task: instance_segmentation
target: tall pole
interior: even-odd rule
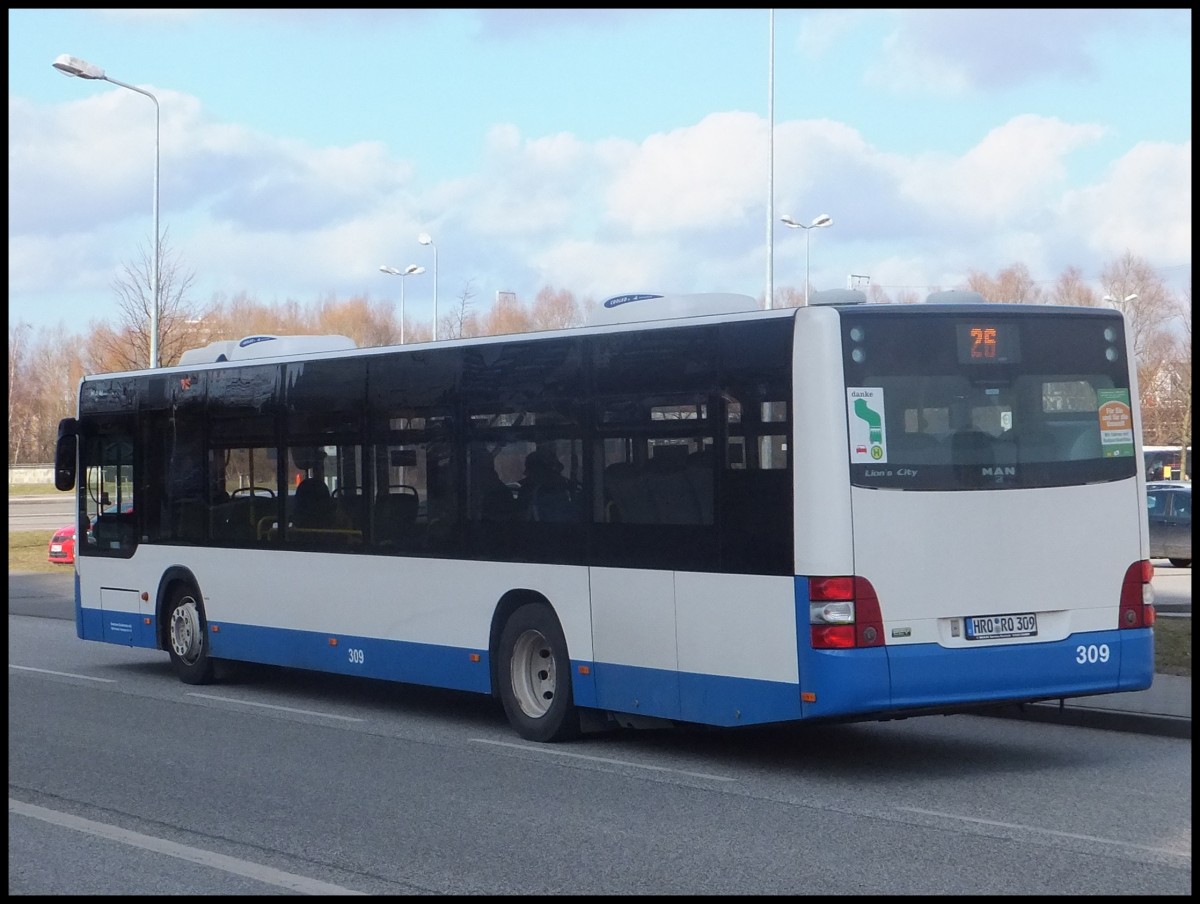
[[[806,246],[806,258],[804,302],[806,307],[809,303],[809,289],[810,273],[809,269],[810,257],[810,243],[809,234],[812,229],[830,227],[833,223],[833,218],[827,214],[821,214],[813,220],[810,224],[806,225],[797,221],[793,217],[785,215],[780,220],[790,228],[797,228],[805,230]]]
[[[808,306],[809,302],[810,272],[810,239],[811,227],[806,227],[804,231],[806,242],[806,266],[805,297],[805,306]]]
[[[767,257],[765,307],[770,310],[773,306],[773,239],[774,207],[773,203],[774,193],[773,189],[774,107],[774,12],[773,7],[769,12],[769,62],[768,85],[768,187],[767,210]]]
[[[418,237],[418,242],[423,245],[428,245],[433,248],[434,256],[434,274],[433,289],[434,311],[433,336],[435,342],[438,336],[438,259],[437,248],[431,237],[428,233],[421,233]]]
[[[160,162],[160,107],[156,96],[150,92],[107,76],[103,69],[78,58],[63,54],[55,59],[53,66],[65,75],[92,80],[103,80],[143,95],[149,97],[155,105],[155,153],[153,195],[153,223],[154,235],[152,277],[152,295],[150,317],[150,369],[158,368],[159,363],[160,263],[159,196]]]
[[[386,274],[401,277],[401,304],[400,345],[405,344],[405,278],[409,276],[418,275],[425,272],[425,268],[412,263],[402,271],[386,265],[382,265],[378,268]]]
[[[154,252],[151,323],[150,367],[154,369],[159,367],[160,274],[161,259],[159,219],[160,142],[160,109],[157,99],[147,92],[140,92],[147,94],[155,103],[155,155],[153,201]]]
[[[405,345],[405,296],[406,274],[401,274],[401,299],[400,312],[401,316],[400,331],[400,344]]]

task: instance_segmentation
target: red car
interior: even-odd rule
[[[76,528],[74,524],[70,524],[56,530],[49,541],[48,554],[48,561],[53,564],[74,564],[75,556]],[[132,512],[132,503],[124,503],[121,510],[126,513]],[[105,513],[111,514],[117,510],[115,505],[105,509]]]
[[[73,564],[75,560],[75,541],[76,529],[73,523],[56,530],[49,541],[48,562],[56,564]]]

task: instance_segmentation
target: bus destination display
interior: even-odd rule
[[[1002,323],[971,322],[957,324],[957,345],[958,359],[961,363],[999,364],[1020,362],[1019,333],[1014,325]]]

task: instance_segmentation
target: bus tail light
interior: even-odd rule
[[[1121,590],[1119,624],[1120,629],[1152,627],[1156,620],[1156,611],[1154,605],[1154,592],[1151,582],[1154,573],[1152,561],[1147,560],[1139,560],[1130,565],[1125,574]]]
[[[811,645],[815,649],[845,649],[880,646],[885,645],[881,611],[875,590],[867,579],[859,576],[832,576],[828,577],[811,577],[809,581]]]

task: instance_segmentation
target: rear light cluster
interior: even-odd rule
[[[884,639],[882,617],[876,592],[868,579],[858,576],[809,577],[810,622],[811,642],[813,649],[845,649],[884,646]]]
[[[1156,611],[1154,605],[1154,592],[1151,583],[1154,573],[1152,561],[1146,560],[1139,560],[1130,565],[1125,574],[1121,590],[1118,628],[1123,629],[1140,628],[1153,626],[1156,620]]]

